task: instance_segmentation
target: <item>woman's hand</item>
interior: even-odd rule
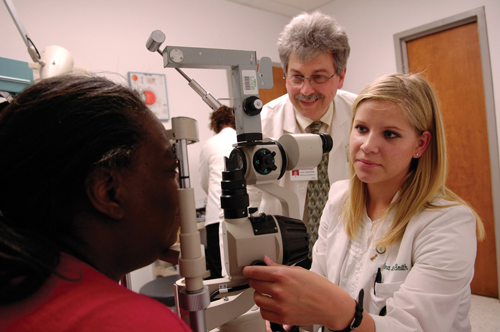
[[[255,290],[254,299],[256,304],[260,307],[262,317],[266,320],[280,324],[300,325],[321,324],[333,330],[342,330],[350,324],[354,316],[355,308],[355,302],[348,293],[318,274],[299,267],[292,267],[276,264],[269,258],[265,256],[264,260],[267,266],[248,266],[244,268],[243,273],[249,280],[249,285]]]

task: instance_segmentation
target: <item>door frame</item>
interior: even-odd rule
[[[480,49],[486,113],[489,148],[490,165],[492,186],[492,193],[494,220],[496,248],[498,285],[500,291],[500,169],[497,127],[492,77],[485,11],[484,6],[466,12],[449,17],[427,24],[395,34],[394,41],[396,56],[397,70],[401,73],[409,73],[409,68],[406,43],[411,40],[460,26],[466,24],[476,22],[478,27]]]

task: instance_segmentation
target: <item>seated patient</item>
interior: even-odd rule
[[[255,291],[254,299],[265,319],[281,324],[300,325],[316,324],[323,327],[323,331],[383,331],[471,331],[468,315],[471,303],[470,283],[473,279],[477,240],[484,238],[484,228],[478,215],[461,199],[446,187],[446,145],[442,120],[435,94],[427,80],[417,74],[409,75],[395,74],[381,77],[366,87],[354,102],[350,141],[350,180],[336,182],[332,187],[321,221],[318,241],[314,245],[311,271],[278,265],[266,258],[267,267],[259,266],[245,267],[244,272]]]
[[[63,76],[43,80],[19,94],[0,114],[0,331],[190,331],[186,324],[161,303],[120,286],[117,282],[127,273],[151,263],[165,253],[176,240],[179,226],[177,190],[178,186],[177,163],[164,127],[136,93],[103,77]]]

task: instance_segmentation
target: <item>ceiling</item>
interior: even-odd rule
[[[260,9],[266,11],[283,15],[289,17],[293,17],[299,14],[304,11],[309,12],[313,11],[325,5],[335,1],[336,0],[226,0],[236,3]]]

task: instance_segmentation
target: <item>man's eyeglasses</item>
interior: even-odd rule
[[[296,75],[287,76],[286,73],[282,78],[288,80],[289,83],[293,85],[300,86],[303,84],[304,80],[309,80],[311,84],[313,82],[318,85],[326,83],[329,80],[335,76],[335,72],[332,76],[328,77],[329,76],[319,75],[311,75],[311,76],[307,78],[302,76]]]

